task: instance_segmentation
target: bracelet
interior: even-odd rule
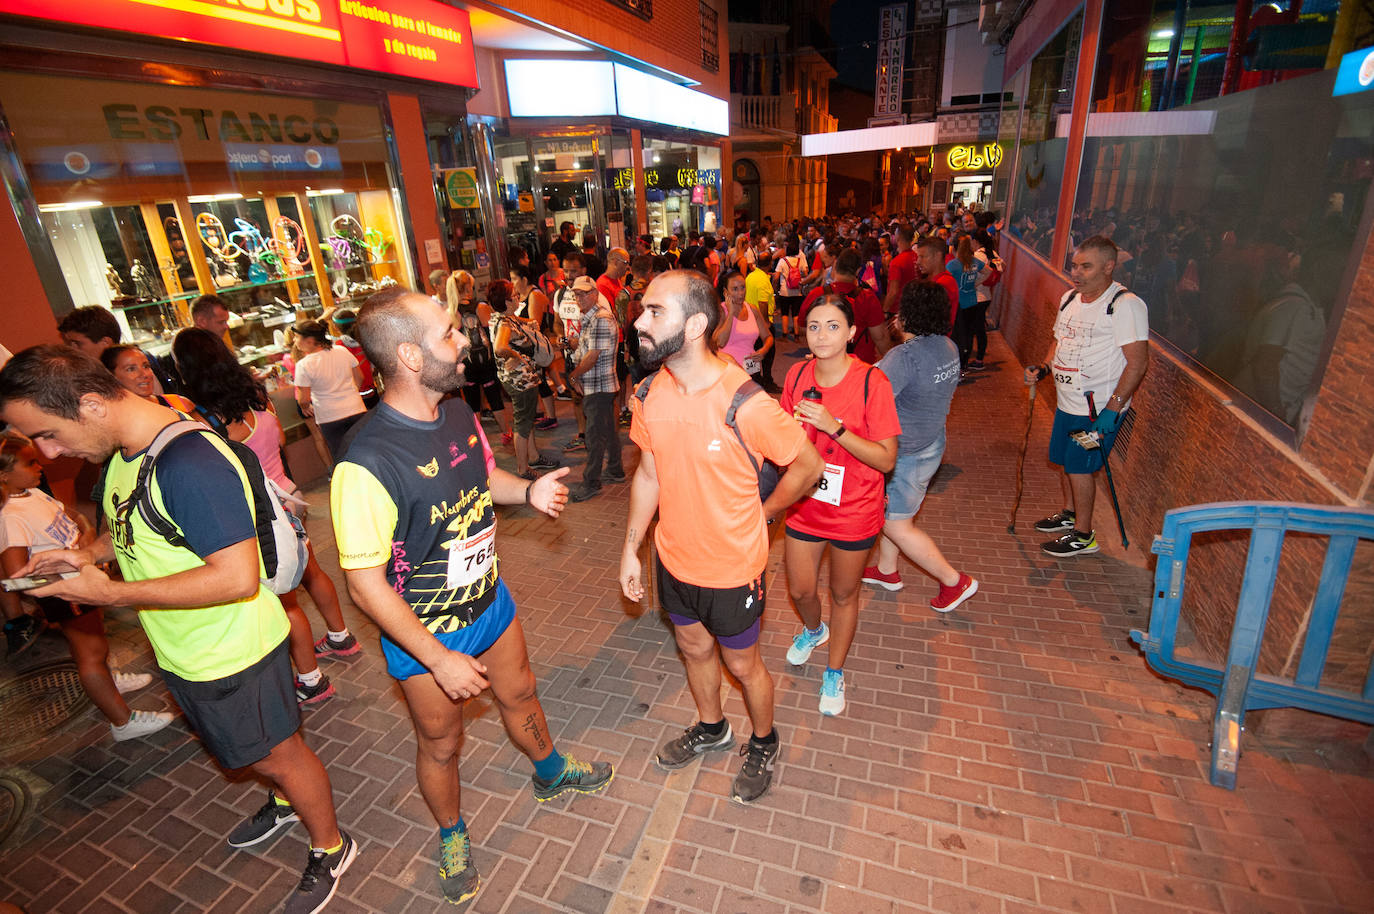
[[[531,506],[530,494],[532,487],[534,483],[532,482],[527,484],[524,495],[524,502],[526,506]]]
[[[1114,400],[1121,402],[1124,405],[1125,399],[1118,395],[1114,394],[1109,397],[1108,403]]]

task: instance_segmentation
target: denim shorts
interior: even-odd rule
[[[887,483],[885,519],[890,520],[901,520],[913,518],[920,509],[931,479],[939,469],[946,446],[946,436],[943,431],[921,451],[911,454],[899,454],[893,471]]]

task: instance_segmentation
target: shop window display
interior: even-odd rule
[[[112,309],[132,340],[153,354],[166,354],[175,331],[190,324],[189,302],[204,292],[216,292],[231,309],[230,341],[241,360],[271,380],[284,352],[283,329],[300,317],[318,317],[325,308],[360,305],[368,294],[389,284],[412,282],[389,154],[379,107],[299,96],[267,95],[192,86],[137,83],[0,72],[0,104],[13,130],[11,142],[74,306],[98,304]],[[294,408],[282,414],[285,425],[296,417]]]

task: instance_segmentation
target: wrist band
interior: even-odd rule
[[[524,501],[527,506],[531,506],[530,495],[531,490],[534,483],[532,482],[527,484],[524,495]]]

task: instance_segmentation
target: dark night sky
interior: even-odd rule
[[[891,4],[893,0],[840,0],[832,7],[830,28],[833,45],[841,49],[836,54],[837,81],[847,86],[870,92],[874,90],[877,53],[876,44],[878,33],[879,10],[884,6]],[[867,48],[857,46],[866,41],[875,45]],[[912,13],[908,7],[908,17]]]

